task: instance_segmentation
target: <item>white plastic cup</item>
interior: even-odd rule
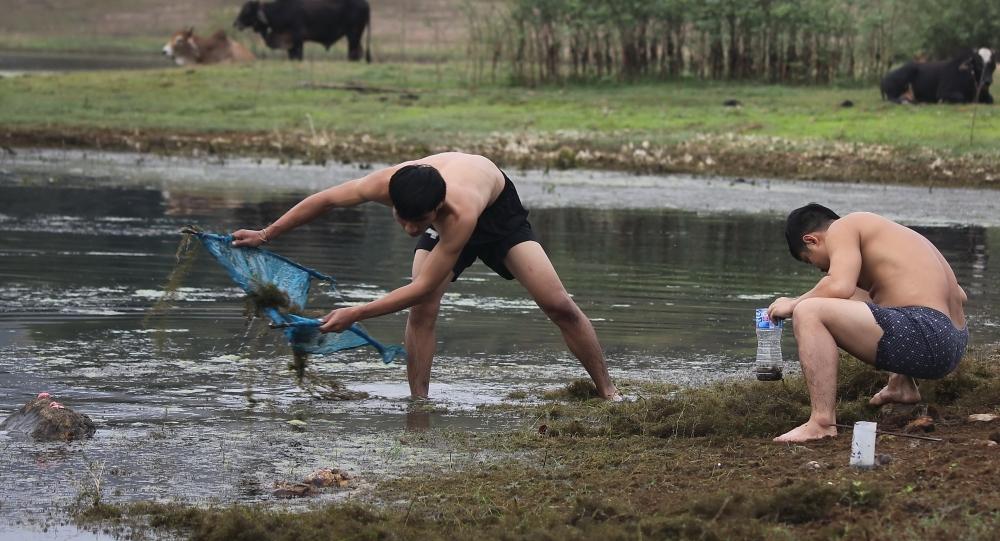
[[[852,448],[850,458],[850,465],[855,467],[866,468],[874,467],[876,434],[877,423],[873,422],[859,421],[855,423],[853,431]]]

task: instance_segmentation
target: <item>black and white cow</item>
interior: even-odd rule
[[[970,103],[976,101],[989,104],[994,102],[989,90],[996,65],[995,52],[988,48],[964,50],[949,61],[920,63],[910,62],[895,70],[888,72],[881,80],[881,91],[883,99],[899,103],[910,101],[920,103]]]
[[[368,32],[367,42],[364,53],[367,62],[371,62],[370,46],[371,42],[370,7],[367,0],[278,0],[271,2],[252,0],[244,4],[233,25],[239,30],[251,28],[260,34],[269,48],[287,50],[289,59],[302,61],[304,41],[320,42],[327,50],[337,41],[346,36],[348,43],[348,60],[357,61],[363,57],[361,41],[366,28]]]

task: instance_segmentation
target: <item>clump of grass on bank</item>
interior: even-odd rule
[[[847,509],[863,500],[870,511],[879,508],[880,499],[869,497],[858,501],[858,493],[871,493],[859,482],[842,482],[836,485],[806,481],[792,484],[769,493],[754,493],[740,489],[715,492],[691,498],[664,514],[649,516],[629,500],[589,495],[573,496],[563,505],[532,509],[528,517],[485,501],[474,524],[456,524],[469,509],[467,505],[447,497],[439,497],[435,512],[394,509],[382,510],[353,503],[332,505],[304,512],[278,511],[259,506],[234,506],[222,508],[199,508],[177,504],[141,503],[122,506],[102,506],[101,511],[77,515],[80,522],[119,525],[143,523],[154,529],[172,531],[198,541],[241,539],[297,540],[302,539],[470,539],[476,534],[495,539],[525,536],[541,539],[635,539],[644,535],[656,539],[730,539],[735,537],[761,540],[784,530],[784,525],[802,525],[826,519],[840,508]]]
[[[548,400],[571,400],[580,401],[594,399],[600,397],[595,385],[589,380],[578,379],[562,387],[544,392],[542,396]]]
[[[705,387],[681,389],[669,395],[628,403],[602,404],[589,408],[550,408],[547,415],[552,421],[547,431],[550,436],[601,436],[706,437],[724,439],[751,437],[774,437],[808,420],[810,409],[808,389],[802,376],[795,375],[778,382],[764,382],[753,380],[732,380],[719,382]],[[923,399],[933,410],[955,416],[977,411],[991,411],[1000,404],[1000,367],[980,353],[973,352],[962,363],[956,372],[943,379],[919,382]],[[887,375],[844,354],[838,367],[837,406],[838,422],[847,425],[859,420],[881,420],[880,408],[868,405],[868,400],[886,384]],[[596,396],[587,393],[594,386],[585,380],[577,380],[556,392],[546,393],[545,398],[572,402]]]
[[[225,508],[199,508],[185,505],[144,502],[117,508],[117,514],[105,510],[102,518],[105,523],[118,524],[143,523],[154,529],[178,532],[190,539],[202,541],[226,541],[236,539],[259,540],[343,539],[351,537],[362,539],[389,539],[395,537],[393,531],[402,526],[401,520],[362,506],[354,505],[330,506],[322,510],[301,513],[274,511],[262,507],[236,506]],[[414,532],[426,530],[426,521],[419,517],[407,520],[406,527]]]

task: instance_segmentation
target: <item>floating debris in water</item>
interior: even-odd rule
[[[368,398],[369,394],[365,392],[351,390],[343,383],[333,378],[321,376],[314,371],[309,370],[304,372],[305,377],[299,379],[299,385],[313,397],[319,399],[333,401],[339,401],[358,400]]]
[[[311,485],[318,488],[324,488],[335,487],[342,488],[348,486],[351,478],[347,472],[343,472],[337,468],[322,468],[312,472],[303,479],[303,483]]]
[[[272,493],[273,496],[279,498],[296,498],[308,496],[313,494],[314,490],[312,486],[304,483],[293,483],[282,481],[275,481]]]
[[[51,399],[50,393],[43,392],[5,419],[0,425],[0,430],[26,434],[36,441],[71,441],[84,439],[92,437],[96,430],[96,426],[89,416],[78,413],[56,401]]]
[[[322,468],[312,472],[304,478],[302,482],[275,481],[272,493],[273,497],[284,498],[297,498],[310,496],[319,493],[318,489],[329,488],[347,488],[350,484],[351,476],[337,468]]]

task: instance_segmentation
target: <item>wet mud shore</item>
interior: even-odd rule
[[[279,511],[261,506],[191,507],[180,504],[142,503],[123,506],[94,505],[80,511],[76,519],[89,527],[126,528],[142,522],[192,539],[226,539],[238,532],[262,539],[325,538],[480,539],[992,539],[1000,522],[1000,497],[994,489],[1000,450],[1000,421],[978,421],[969,412],[996,412],[1000,397],[999,349],[971,351],[958,372],[942,380],[922,384],[923,407],[879,409],[867,405],[867,400],[884,382],[884,376],[844,356],[839,379],[839,423],[875,418],[882,429],[941,441],[882,434],[876,443],[881,465],[871,470],[849,467],[851,432],[843,429],[837,438],[792,445],[771,443],[770,437],[808,415],[808,399],[803,379],[794,376],[780,382],[730,381],[690,389],[642,384],[623,388],[642,400],[614,405],[592,398],[585,382],[576,382],[530,406],[514,403],[492,406],[497,412],[518,410],[530,419],[521,430],[487,435],[420,433],[400,436],[405,445],[435,445],[445,440],[461,454],[504,458],[468,462],[458,469],[434,464],[334,504],[299,512]],[[910,423],[916,417],[931,417],[932,422]]]
[[[480,153],[505,166],[556,170],[585,169],[619,170],[640,173],[676,173],[915,185],[919,186],[1000,188],[1000,159],[974,153],[954,154],[930,149],[909,149],[873,144],[793,140],[776,137],[731,134],[701,136],[675,144],[659,146],[630,138],[599,140],[562,136],[495,134],[485,138],[463,138],[442,142],[424,142],[351,134],[323,132],[188,132],[162,129],[126,130],[91,128],[47,127],[0,127],[0,144],[9,155],[17,147],[34,147],[141,152],[198,157],[222,157],[253,156],[320,164],[330,161],[353,162],[392,162],[449,150]]]

